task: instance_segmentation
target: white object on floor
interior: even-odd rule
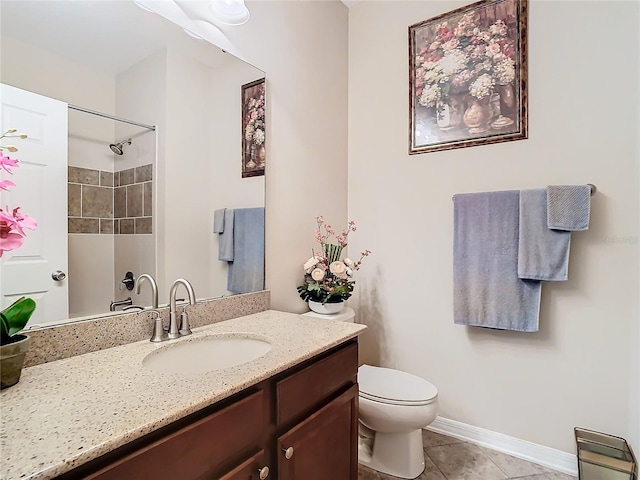
[[[397,370],[366,365],[359,367],[358,377],[360,390],[359,397],[359,410],[360,422],[374,432],[373,445],[369,456],[364,448],[359,448],[359,463],[386,474],[408,479],[417,478],[424,470],[425,466],[422,436],[422,428],[430,424],[436,417],[438,412],[437,389],[431,383],[417,376]]]

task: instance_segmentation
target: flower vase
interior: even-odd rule
[[[464,106],[458,95],[453,95],[445,100],[439,100],[436,106],[436,119],[438,127],[442,130],[449,130],[459,126],[462,122],[463,118]]]
[[[329,263],[329,264],[336,261],[340,260],[340,258],[343,248],[342,246],[333,244],[325,244],[325,255]]]
[[[310,309],[314,312],[327,315],[334,314],[341,312],[344,307],[344,301],[334,302],[327,302],[323,304],[322,302],[316,302],[310,299],[308,303]]]
[[[502,115],[511,115],[516,113],[516,101],[512,83],[509,83],[505,85],[499,85],[498,89],[500,96],[500,103],[501,111]]]
[[[264,167],[265,163],[266,155],[266,150],[264,145],[262,145],[259,149],[257,155],[258,163],[258,167]]]
[[[515,105],[515,100],[512,88],[510,84],[507,85],[501,85],[498,87],[499,93],[492,95],[492,102],[494,106],[495,115],[496,119],[491,122],[491,127],[497,130],[499,130],[514,124],[514,120],[503,115],[513,113],[513,108]],[[495,101],[493,99],[497,97]]]
[[[492,116],[492,107],[490,101],[490,96],[486,96],[479,99],[471,95],[469,97],[468,106],[463,116],[464,123],[468,128],[470,134],[479,134],[487,132],[489,128],[488,123]]]
[[[254,160],[256,157],[256,149],[255,145],[251,145],[250,147],[249,154],[249,160],[246,164],[247,169],[252,169],[256,167],[257,164],[256,164]]]
[[[24,363],[24,360],[30,344],[31,338],[23,334],[11,337],[17,341],[0,346],[0,389],[4,389],[17,384],[20,378]]]

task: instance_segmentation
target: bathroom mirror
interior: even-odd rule
[[[265,73],[161,17],[138,7],[133,1],[1,1],[1,49],[0,79],[1,83],[118,118],[158,127],[154,130],[72,109],[69,110],[69,156],[68,187],[69,231],[69,312],[66,318],[41,317],[36,323],[48,324],[108,314],[111,302],[131,298],[134,305],[150,306],[151,300],[149,285],[142,285],[140,294],[126,288],[127,271],[135,277],[146,272],[157,278],[160,303],[167,303],[170,286],[177,277],[189,279],[199,300],[240,293],[227,290],[228,263],[218,260],[218,234],[213,232],[214,211],[221,209],[265,209],[265,176],[242,178],[241,86],[265,78]],[[90,197],[108,198],[109,191],[91,195],[79,193],[88,175],[112,176],[99,186],[112,189],[113,210],[90,209],[92,218],[99,217],[97,230],[85,226],[80,205]],[[140,211],[139,227],[131,231],[132,222],[120,220],[117,206],[123,202]],[[129,187],[142,204],[118,195],[124,186]],[[264,239],[264,228],[252,235]],[[124,176],[135,175],[131,184]]]

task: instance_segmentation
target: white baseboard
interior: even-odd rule
[[[578,475],[577,459],[576,455],[499,433],[438,416],[426,429],[447,435],[495,450],[574,476]]]

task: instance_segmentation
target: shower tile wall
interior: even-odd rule
[[[68,170],[68,221],[69,233],[112,234],[152,234],[152,164],[142,166],[115,172],[109,172],[70,166]]]

